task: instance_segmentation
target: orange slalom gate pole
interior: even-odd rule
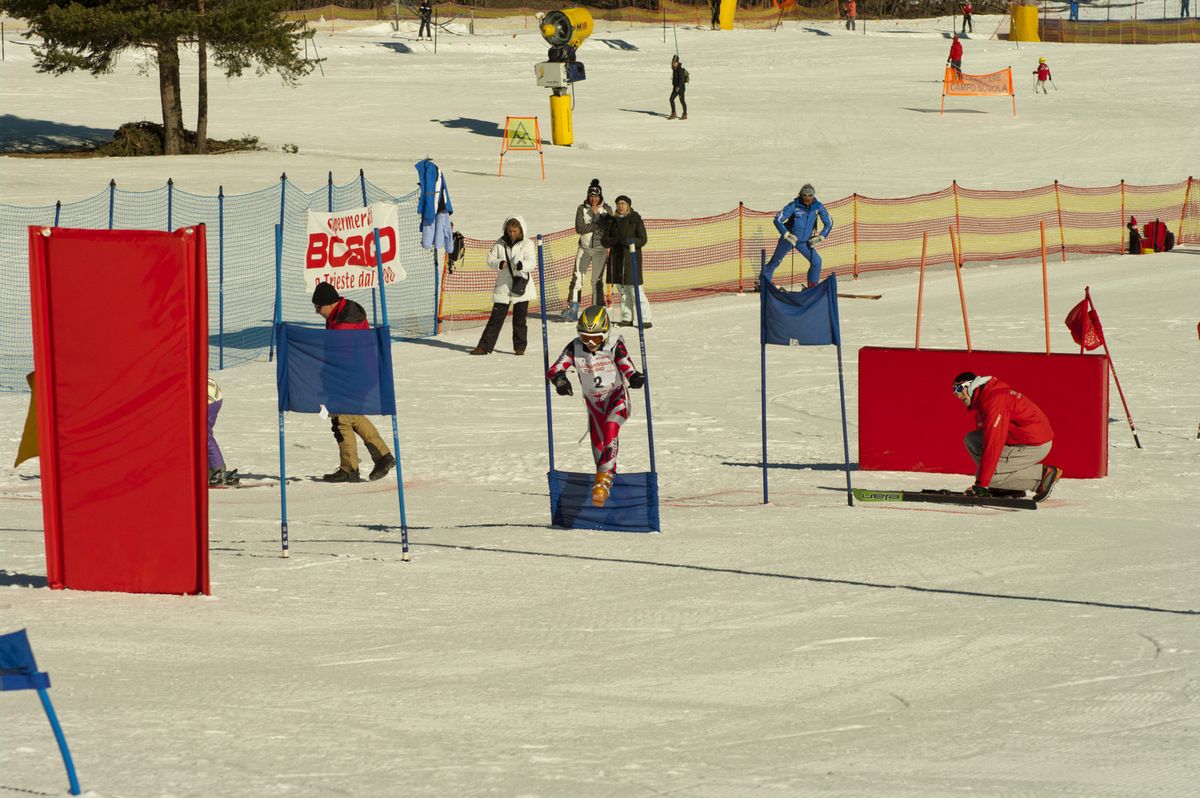
[[[915,349],[920,350],[920,337],[923,297],[923,291],[926,263],[928,231],[924,231],[922,239],[922,252],[919,270],[919,279],[918,296],[916,316]]]
[[[856,280],[859,276],[858,259],[858,231],[857,208],[857,193],[852,194],[853,222],[853,275]],[[1182,230],[1182,215],[1181,217],[1180,230]],[[1186,206],[1186,195],[1185,197],[1185,208]],[[1177,238],[1181,238],[1181,233]]]
[[[744,234],[743,220],[744,206],[744,202],[739,201],[738,216],[738,289],[739,293],[743,292],[743,256]]]
[[[1191,188],[1194,179],[1189,175],[1187,186],[1185,190],[1185,195],[1181,209],[1181,215],[1176,237],[1176,243],[1180,245],[1183,241],[1183,227],[1186,216],[1187,204],[1190,197]]]
[[[1120,183],[1121,209],[1121,217],[1118,224],[1118,237],[1119,241],[1118,250],[1119,253],[1125,253],[1126,249],[1124,241],[1125,237],[1123,232],[1121,232],[1124,228],[1126,215],[1125,194],[1125,182],[1123,178]]]
[[[951,242],[961,307],[964,325],[964,329],[967,351],[972,351],[972,346],[969,328],[968,315],[965,300],[965,295],[961,272],[961,266],[958,248],[955,237],[953,228],[949,228]]]
[[[1051,353],[1049,310],[1048,284],[1045,227],[1045,221],[1039,221],[1041,244],[1042,281],[1043,287],[1044,313],[1045,337],[1045,346],[1047,355]]]
[[[443,316],[443,306],[449,259],[449,254],[446,253],[441,278],[437,308],[436,321],[439,326]]]

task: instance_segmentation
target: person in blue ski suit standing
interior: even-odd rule
[[[784,257],[794,248],[810,263],[807,274],[807,288],[816,286],[820,278],[822,259],[814,247],[827,238],[834,226],[824,205],[816,199],[814,187],[806,183],[801,189],[797,198],[786,205],[774,218],[774,225],[781,235],[774,253],[763,269],[763,277],[769,281]],[[820,233],[815,232],[818,217],[824,226]]]

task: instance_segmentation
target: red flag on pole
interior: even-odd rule
[[[1085,299],[1080,302],[1070,311],[1065,320],[1065,324],[1070,330],[1073,339],[1085,349],[1090,351],[1099,347],[1105,343],[1101,324],[1095,310],[1091,306],[1089,298],[1085,295]]]

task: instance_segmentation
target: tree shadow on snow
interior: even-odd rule
[[[436,122],[449,129],[464,129],[481,136],[492,137],[503,137],[503,131],[500,124],[492,120],[485,120],[462,117],[456,119],[446,120],[435,119],[430,121]]]
[[[989,112],[971,109],[946,109],[943,113],[950,114],[985,114]],[[919,113],[924,113],[937,114],[942,113],[941,109],[935,108],[917,108],[907,107],[903,109]]]
[[[469,352],[474,348],[469,345],[457,344],[442,340],[431,338],[403,338],[402,342],[408,344],[414,344],[436,348],[440,348],[463,352]]]
[[[1175,609],[1133,604],[1044,596],[985,592],[897,583],[873,582],[849,579],[721,567],[687,563],[677,563],[616,557],[607,557],[448,543],[422,543],[413,545],[414,552],[424,547],[498,554],[573,560],[699,572],[707,574],[720,574],[738,577],[755,577],[845,587],[857,587],[882,590],[900,590],[956,598],[1003,600],[1077,606],[1118,610],[1129,610],[1187,616],[1200,616],[1200,609]],[[399,544],[395,541],[377,541],[378,543]]]
[[[44,588],[48,586],[48,577],[23,574],[9,571],[4,569],[0,569],[0,587],[21,587]]]
[[[74,149],[89,149],[98,144],[110,143],[115,130],[64,124],[48,120],[22,118],[11,114],[1,114],[0,119],[0,152],[47,152]]]
[[[624,51],[639,51],[638,47],[622,39],[598,39],[597,41],[601,42],[612,49]]]
[[[401,42],[390,41],[388,42],[376,42],[377,45],[391,50],[399,54],[411,54],[413,51],[411,47]]]
[[[669,118],[669,114],[663,112],[641,109],[634,109],[622,108],[618,110],[623,112],[643,114],[663,118]]]
[[[768,463],[769,469],[780,469],[826,471],[845,471],[845,463],[773,463]],[[723,461],[721,465],[762,469],[762,462],[743,462]],[[859,464],[853,461],[849,467],[853,471],[859,470]]]

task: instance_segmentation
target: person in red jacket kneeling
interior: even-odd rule
[[[1052,447],[1054,433],[1046,415],[1034,402],[1002,381],[991,376],[978,376],[971,372],[962,372],[954,378],[954,395],[965,407],[976,412],[978,429],[967,434],[964,439],[967,450],[978,466],[974,483],[965,493],[972,496],[1024,497],[1027,490],[1034,492],[1034,501],[1040,502],[1048,497],[1063,471],[1059,467],[1043,464]]]

